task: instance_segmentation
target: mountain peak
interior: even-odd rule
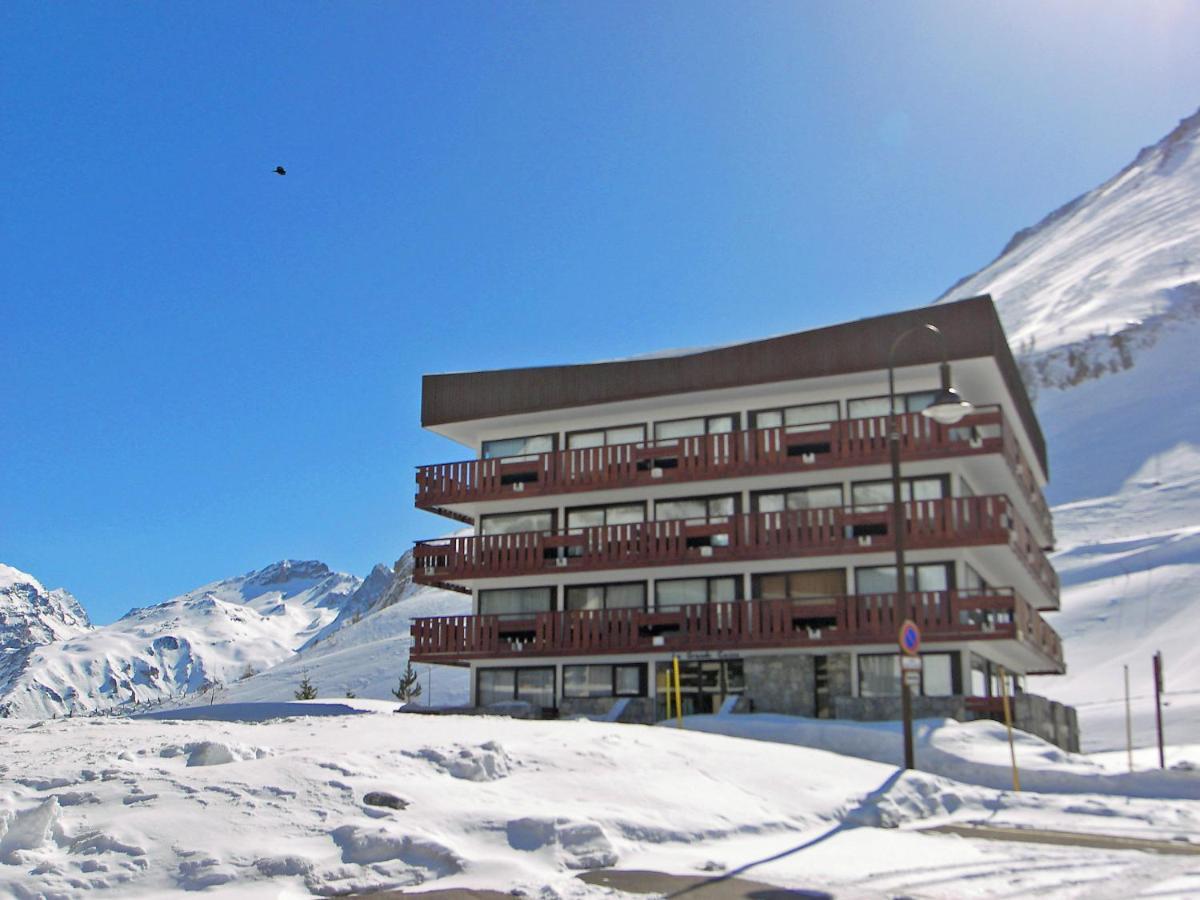
[[[1046,351],[1121,332],[1134,323],[1168,315],[1190,317],[1190,286],[1200,283],[1200,114],[1197,110],[1152,146],[1143,148],[1129,164],[1105,182],[1050,213],[1036,224],[1017,232],[998,257],[982,269],[953,285],[936,303],[987,293],[993,296],[1011,343],[1021,351]]]
[[[248,582],[261,585],[280,584],[295,580],[324,578],[334,574],[325,563],[315,560],[301,561],[285,559],[255,571],[249,572],[245,577]]]

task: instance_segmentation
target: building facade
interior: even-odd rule
[[[1073,710],[1022,691],[1024,675],[1065,672],[1061,643],[1040,612],[1059,608],[1059,585],[1046,553],[1053,545],[1052,521],[1042,493],[1048,474],[1044,441],[990,298],[982,297],[712,350],[595,364],[427,376],[423,384],[422,425],[471,449],[474,459],[419,468],[416,506],[472,526],[473,533],[416,543],[413,579],[471,594],[473,614],[414,620],[412,661],[471,667],[472,703],[480,708],[520,700],[551,715],[601,714],[620,703],[621,721],[653,722],[666,716],[668,672],[678,660],[684,713],[746,710],[862,720],[898,718],[901,676],[896,634],[906,618],[921,628],[923,670],[913,707],[916,716],[996,717],[1003,676],[1018,725],[1069,749],[1078,746]],[[896,412],[900,435],[907,598],[899,602],[888,444],[888,356],[894,337],[927,321],[942,331],[956,387],[974,408],[958,423],[944,426],[920,413],[938,390],[942,347],[928,335],[904,342],[895,356]]]

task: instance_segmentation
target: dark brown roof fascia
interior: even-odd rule
[[[994,356],[1044,473],[1049,473],[1044,439],[990,295],[949,302],[812,330],[676,356],[423,376],[422,425],[428,427],[458,422],[701,391],[885,369],[891,342],[904,330],[927,323],[937,326],[946,336],[950,360]],[[913,338],[900,345],[896,367],[938,363],[941,358],[938,341]]]

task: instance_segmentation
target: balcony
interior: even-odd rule
[[[474,659],[507,659],[605,654],[659,653],[786,648],[828,648],[851,645],[880,644],[894,645],[903,619],[912,618],[920,627],[924,644],[968,640],[1017,641],[1016,654],[1028,671],[1046,674],[1066,671],[1059,637],[1030,604],[1009,589],[991,589],[985,592],[923,592],[910,595],[908,612],[901,611],[895,594],[839,596],[798,600],[747,600],[683,606],[659,610],[623,609],[550,612],[516,616],[470,615],[415,619],[411,625],[413,662],[463,664]]]
[[[564,530],[446,538],[419,542],[414,546],[414,580],[419,583],[454,587],[463,580],[568,572],[610,570],[656,566],[871,553],[894,550],[891,505],[865,509],[850,507],[831,507],[768,513],[746,513],[706,521],[676,520]],[[1058,577],[1028,528],[1015,513],[1009,500],[1003,495],[905,502],[905,546],[911,550],[969,546],[1008,545],[1051,599],[1058,600]]]
[[[566,450],[526,456],[475,460],[426,466],[417,469],[417,508],[454,515],[447,507],[458,504],[684,482],[883,464],[888,463],[887,416],[836,421],[819,426],[779,427],[668,440]],[[1053,537],[1049,510],[1012,429],[998,407],[984,407],[952,426],[941,425],[917,413],[899,416],[902,458],[906,461],[995,454],[1004,456],[1045,537]]]

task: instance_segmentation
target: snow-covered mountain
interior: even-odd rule
[[[1200,651],[1194,639],[1200,606],[1200,373],[1193,354],[1200,343],[1200,111],[1137,157],[1113,178],[1015,235],[995,262],[958,283],[937,302],[988,292],[993,296],[1032,393],[1048,443],[1059,550],[1055,560],[1064,584],[1063,611],[1051,619],[1065,640],[1068,676],[1034,680],[1033,689],[1079,706],[1085,749],[1124,745],[1123,665],[1130,666],[1136,745],[1153,741],[1151,654],[1164,651],[1169,706],[1165,714],[1168,741],[1200,740]]]
[[[324,563],[283,561],[245,575],[214,582],[157,605],[133,610],[113,624],[91,629],[77,603],[67,607],[61,593],[54,599],[76,616],[55,631],[47,614],[36,617],[53,641],[25,642],[25,663],[0,685],[0,715],[47,717],[145,703],[203,691],[216,683],[228,683],[249,672],[262,671],[293,655],[297,649],[332,623],[363,584],[356,576],[333,572]]]
[[[24,671],[30,656],[37,647],[72,638],[89,631],[92,627],[85,611],[71,594],[62,589],[47,591],[36,578],[8,565],[0,564],[0,693]]]

